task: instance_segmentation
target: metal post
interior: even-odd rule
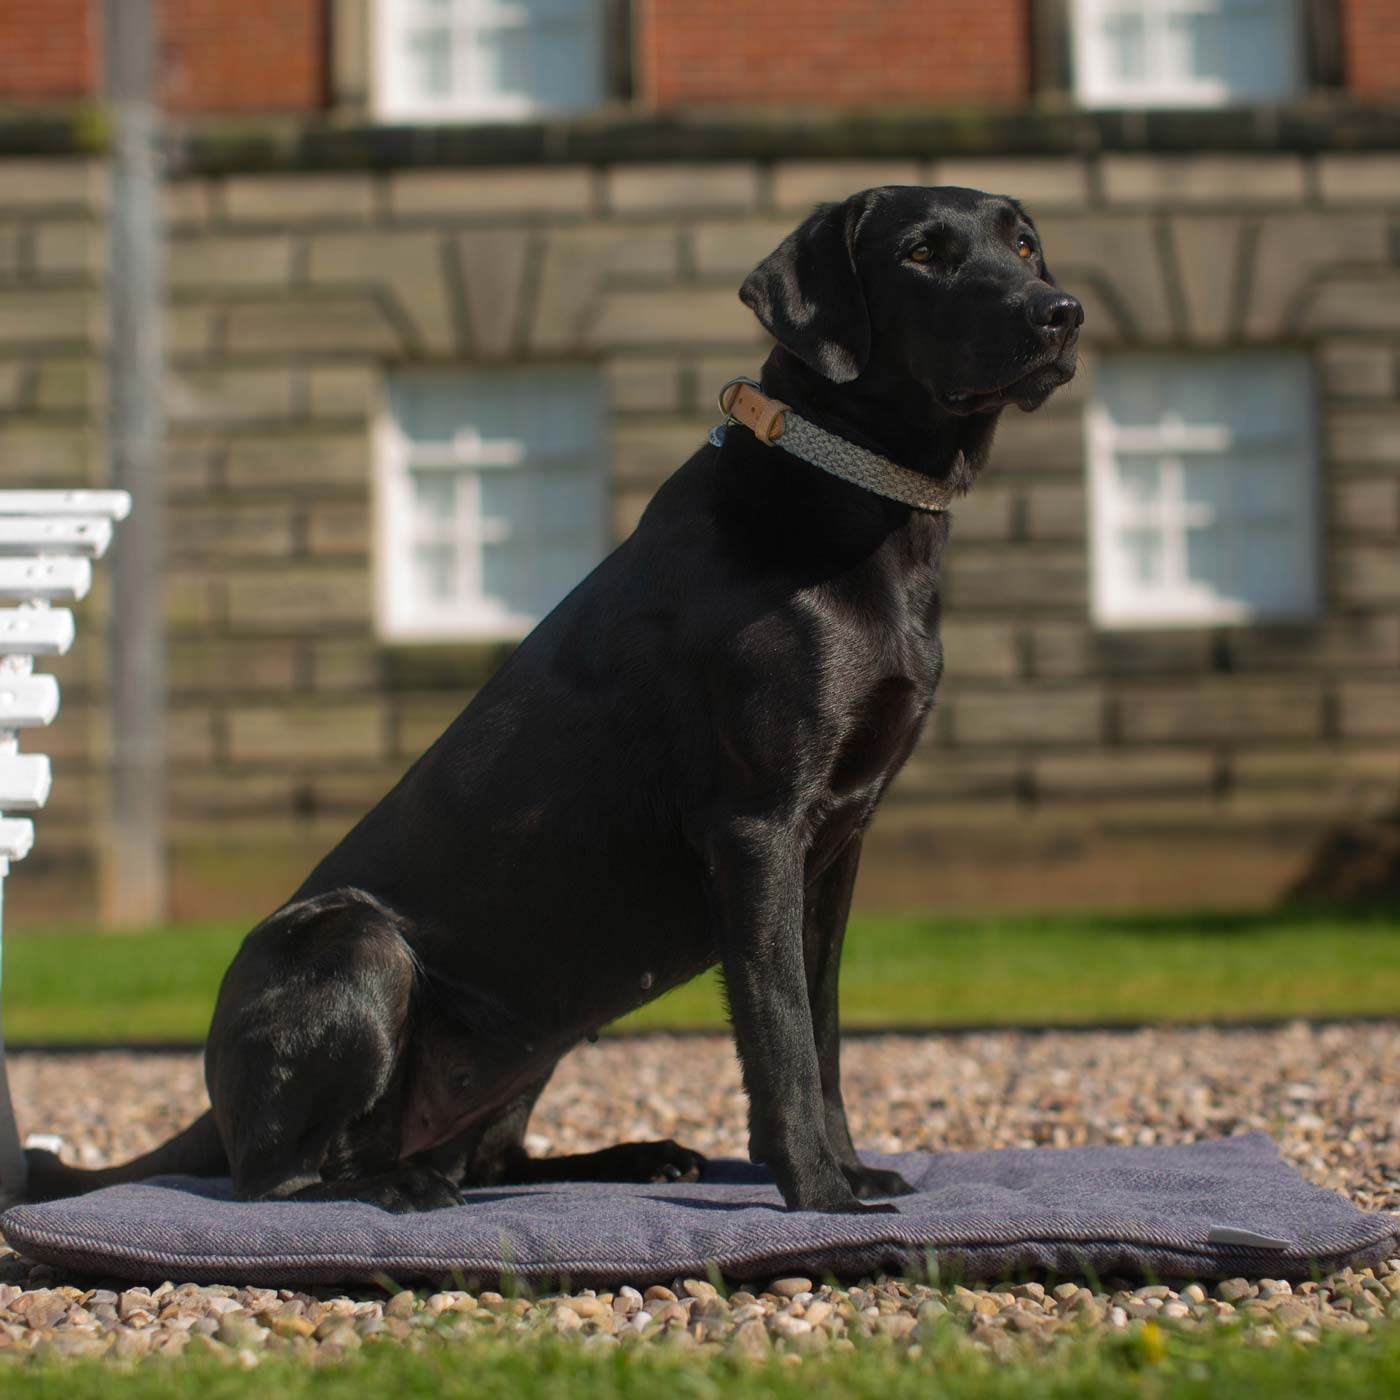
[[[112,484],[131,493],[132,518],[114,553],[111,643],[112,755],[111,796],[103,848],[100,899],[103,922],[115,928],[159,923],[166,915],[168,887],[165,853],[164,632],[161,583],[164,560],[162,338],[163,236],[160,200],[159,113],[154,94],[156,40],[152,0],[105,0],[106,86],[112,123],[109,300],[110,463]]]

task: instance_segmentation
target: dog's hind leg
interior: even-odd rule
[[[433,1167],[399,1162],[405,1045],[412,1029],[416,968],[403,921],[391,910],[359,890],[342,889],[286,906],[250,934],[224,980],[210,1035],[206,1070],[215,1120],[227,1151],[236,1195],[242,1199],[357,1199],[397,1211],[428,1209],[461,1200],[457,1187]]]

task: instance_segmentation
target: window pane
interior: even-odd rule
[[[1162,468],[1160,460],[1136,458],[1124,454],[1119,461],[1119,473],[1124,503],[1134,508],[1148,507],[1156,503],[1161,493]]]
[[[415,519],[419,526],[430,530],[451,521],[456,516],[458,481],[457,474],[443,471],[419,471],[412,473]]]
[[[494,536],[502,526],[508,531],[518,529],[528,518],[527,482],[517,468],[496,470],[485,470],[480,473],[480,512],[482,524],[497,527]]]
[[[592,529],[596,523],[600,501],[598,492],[589,472],[581,470],[542,472],[536,480],[533,496],[536,523],[542,534],[551,535]]]
[[[1210,521],[1229,520],[1234,514],[1235,476],[1229,464],[1216,459],[1190,462],[1183,464],[1182,484],[1185,504],[1202,508]]]
[[[1160,532],[1153,530],[1131,529],[1122,532],[1120,537],[1127,577],[1132,583],[1146,588],[1161,581],[1163,577],[1163,541]]]
[[[1120,10],[1110,14],[1104,21],[1104,34],[1107,51],[1107,60],[1113,79],[1124,84],[1142,81],[1146,75],[1146,41],[1144,17],[1140,12],[1125,12]]]
[[[1195,528],[1187,530],[1185,558],[1186,579],[1189,583],[1209,589],[1212,594],[1223,598],[1231,595],[1230,579],[1231,567],[1226,531],[1216,528]]]
[[[450,28],[443,26],[430,26],[409,31],[407,38],[409,80],[421,95],[435,99],[447,97],[453,90],[452,36]]]
[[[513,541],[502,543],[486,543],[481,546],[482,592],[485,597],[499,603],[506,612],[532,612],[531,584],[524,555],[519,544]]]
[[[437,603],[450,603],[457,594],[456,580],[458,557],[456,548],[449,544],[430,543],[418,545],[415,551],[415,561],[418,574],[418,594]]]

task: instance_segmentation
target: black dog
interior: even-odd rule
[[[431,749],[319,865],[291,901],[251,932],[223,982],[206,1051],[212,1112],[148,1157],[108,1171],[83,1172],[32,1151],[32,1195],[59,1196],[161,1172],[230,1173],[242,1199],[361,1199],[397,1211],[455,1204],[464,1185],[563,1179],[643,1180],[696,1173],[703,1159],[673,1143],[626,1144],[586,1156],[531,1160],[522,1146],[528,1116],[562,1054],[603,1025],[718,962],[723,969],[750,1106],[750,1154],[771,1166],[789,1208],[843,1212],[909,1189],[896,1175],[863,1167],[851,1143],[840,1089],[837,993],[840,952],[865,825],[917,739],[941,673],[937,578],[949,520],[861,489],[731,425],[720,447],[705,445],[659,490],[634,533],[543,621]],[[1035,408],[1074,374],[1080,305],[1053,286],[1031,221],[1015,201],[958,188],[884,187],[818,210],[749,276],[740,294],[776,339],[762,386],[818,426],[961,493],[985,460],[1002,407]]]

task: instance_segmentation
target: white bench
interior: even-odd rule
[[[73,612],[52,605],[80,601],[90,590],[93,560],[103,556],[112,538],[114,524],[130,513],[130,496],[121,491],[0,491],[0,908],[9,865],[30,853],[35,835],[32,819],[13,813],[30,813],[44,807],[53,780],[47,755],[19,751],[21,731],[51,724],[59,710],[59,688],[54,676],[34,673],[35,658],[65,654],[74,640]],[[15,1122],[4,1061],[3,1032],[0,1028],[0,1192],[10,1198],[23,1195],[26,1173],[24,1155]]]

